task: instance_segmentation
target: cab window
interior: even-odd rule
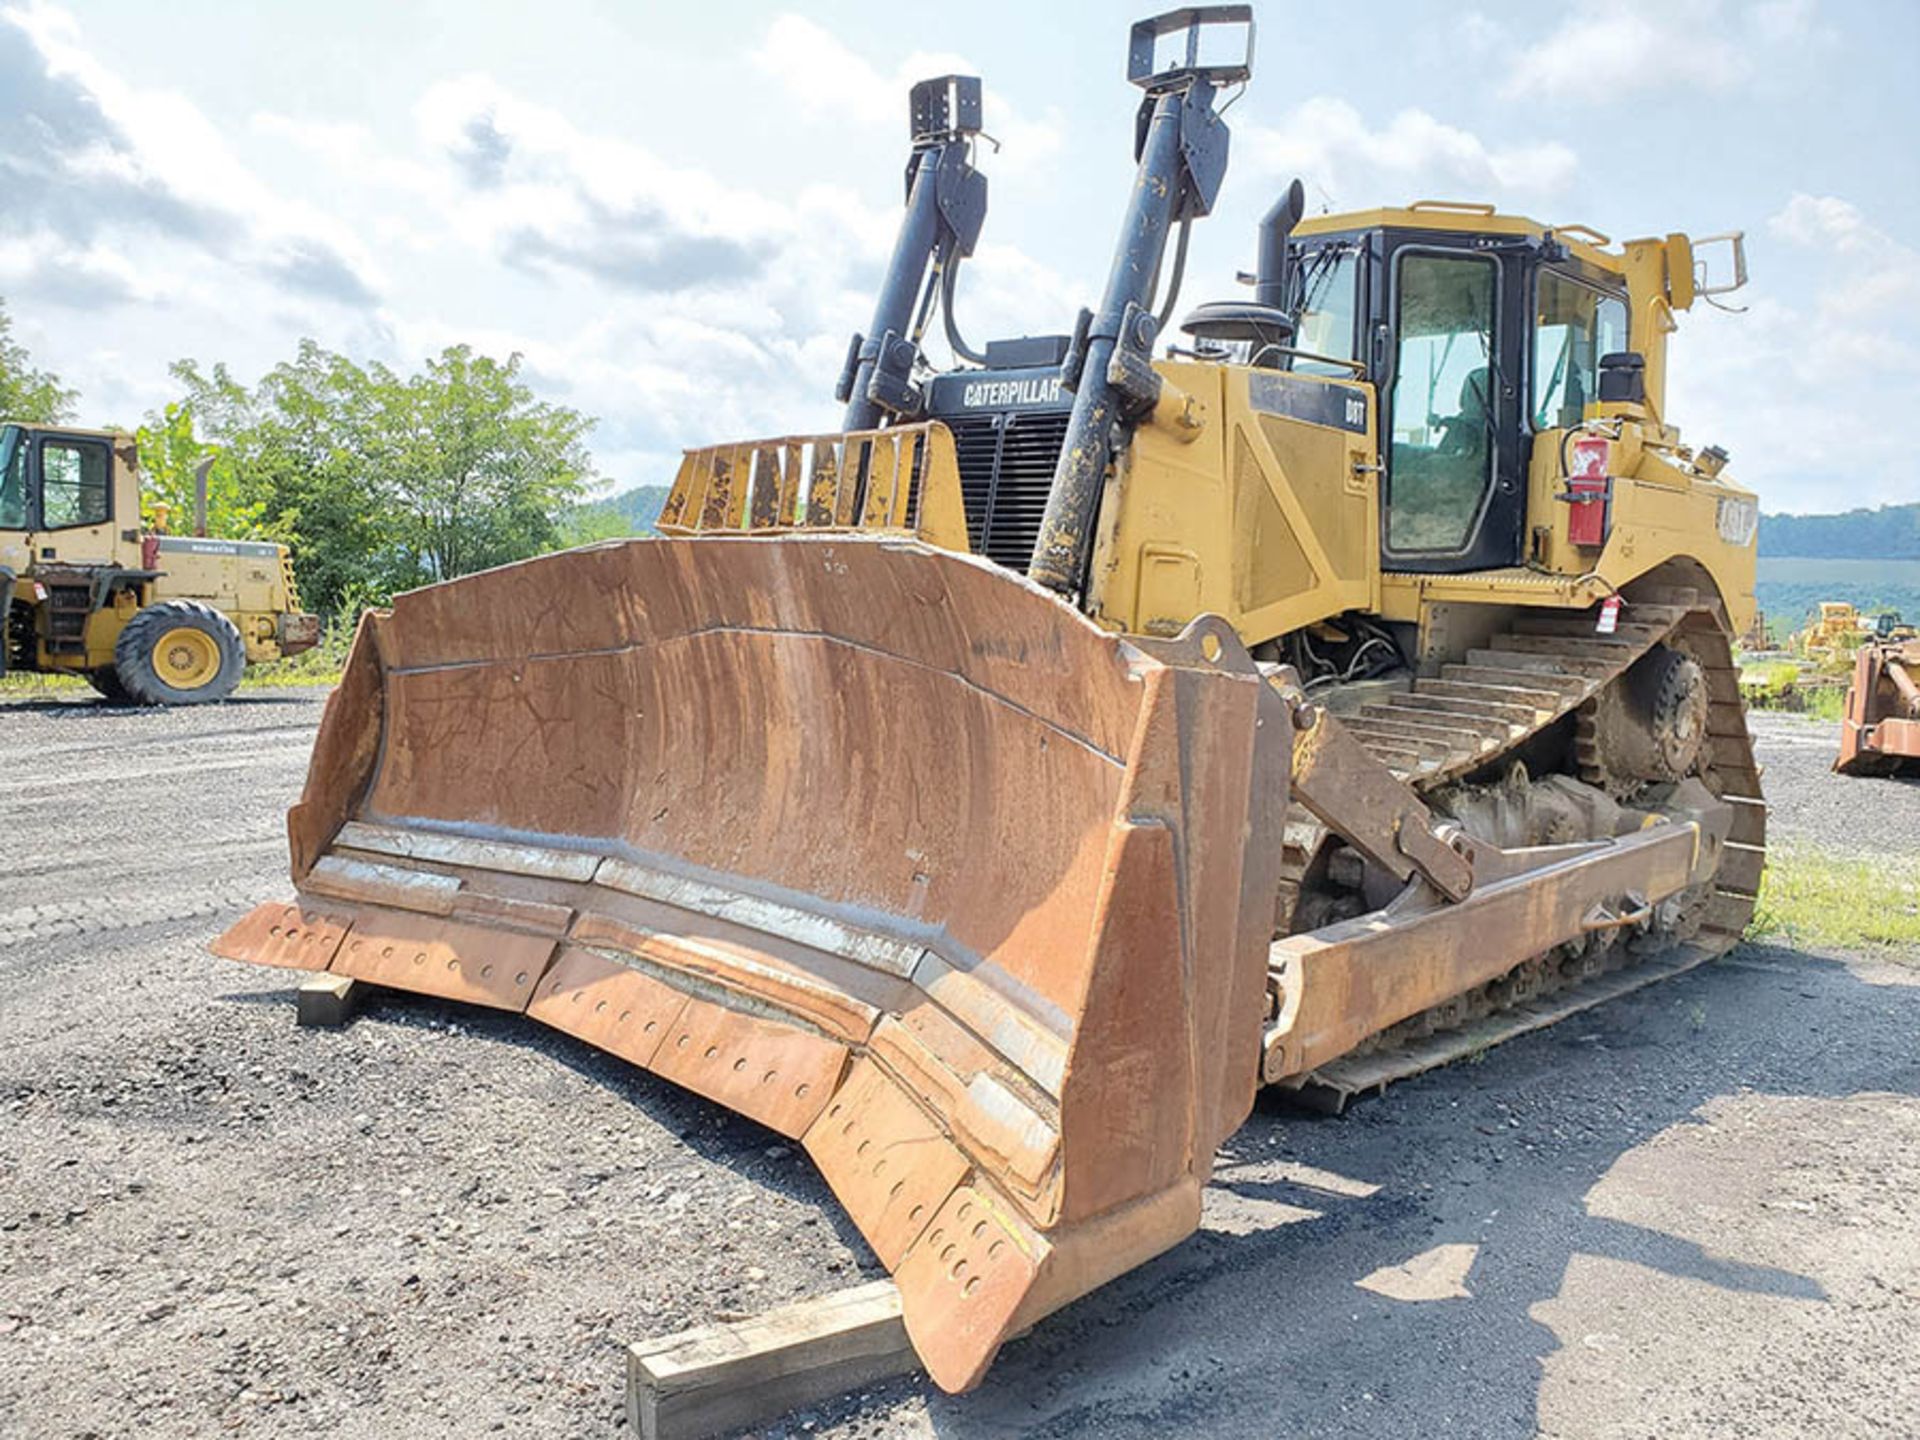
[[[27,527],[25,474],[27,449],[17,428],[8,427],[0,431],[0,530],[23,530]]]
[[[1536,430],[1573,427],[1581,424],[1586,406],[1597,396],[1600,358],[1628,348],[1626,305],[1622,300],[1552,270],[1542,270],[1538,280],[1534,340],[1532,392],[1533,423]]]
[[[1396,316],[1398,343],[1391,402],[1391,437],[1386,514],[1386,550],[1401,553],[1453,554],[1469,548],[1493,480],[1498,391],[1494,360],[1498,266],[1492,257],[1404,251],[1398,259]]]
[[[1327,364],[1310,356],[1349,361],[1355,359],[1355,330],[1359,251],[1356,245],[1330,245],[1301,256],[1302,296],[1294,347],[1309,354],[1293,356],[1292,368],[1297,372],[1351,378],[1352,372],[1348,366]]]
[[[41,528],[48,530],[100,525],[110,517],[110,448],[103,442],[75,439],[46,439],[40,443],[41,494]]]

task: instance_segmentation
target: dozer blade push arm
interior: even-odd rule
[[[1694,778],[1672,786],[1654,810],[1611,809],[1619,831],[1610,839],[1505,850],[1434,819],[1409,788],[1356,743],[1333,717],[1304,705],[1296,713],[1293,796],[1366,858],[1404,879],[1418,872],[1433,888],[1413,885],[1373,912],[1275,941],[1271,955],[1277,1010],[1266,1029],[1262,1076],[1270,1083],[1297,1082],[1397,1023],[1472,991],[1556,946],[1651,922],[1656,906],[1711,880],[1719,869],[1733,822],[1732,807]]]
[[[1469,849],[1455,826],[1439,825],[1416,793],[1355,739],[1326,708],[1302,702],[1295,711],[1296,736],[1291,766],[1294,797],[1324,824],[1347,841],[1367,861],[1403,882],[1417,874],[1449,900],[1463,901],[1474,888],[1474,871]]]

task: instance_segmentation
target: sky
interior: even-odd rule
[[[980,248],[959,282],[961,328],[970,338],[1064,331],[1102,283],[1129,181],[1135,92],[1123,80],[1127,26],[1151,0],[972,0],[967,5],[643,3],[334,0],[330,3],[104,0],[62,6],[0,2],[0,291],[33,358],[79,389],[81,420],[129,425],[176,395],[170,362],[224,363],[250,383],[303,339],[406,371],[450,343],[520,355],[538,392],[598,418],[591,449],[610,487],[667,482],[683,446],[834,427],[833,387],[849,333],[864,326],[899,216],[909,83],[953,71],[984,76],[990,204]],[[1485,200],[1551,224],[1584,223],[1614,236],[1745,231],[1752,282],[1727,314],[1696,305],[1675,340],[1669,413],[1692,443],[1720,443],[1769,511],[1820,511],[1920,499],[1920,474],[1903,421],[1920,401],[1920,4],[1910,0],[1562,0],[1454,5],[1375,0],[1363,5],[1259,3],[1254,80],[1229,113],[1233,156],[1219,205],[1195,230],[1186,300],[1239,296],[1232,274],[1253,267],[1254,223],[1296,173],[1316,213],[1433,198]]]

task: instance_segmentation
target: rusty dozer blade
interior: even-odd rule
[[[632,541],[546,557],[408,594],[365,622],[319,732],[304,795],[288,817],[297,900],[260,908],[215,943],[217,952],[524,1012],[800,1140],[900,1287],[909,1334],[936,1382],[952,1391],[976,1384],[1005,1337],[1193,1232],[1214,1150],[1249,1113],[1257,1077],[1291,738],[1289,713],[1224,624],[1200,620],[1176,641],[1114,637],[1017,575],[909,540],[812,536]]]
[[[1920,776],[1920,640],[1866,643],[1856,655],[1854,675],[1844,699],[1839,753],[1833,767],[1838,773],[1860,776]]]

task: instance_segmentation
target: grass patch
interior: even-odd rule
[[[1838,724],[1844,714],[1845,688],[1829,686],[1807,691],[1800,713],[1822,720]]]
[[[1782,691],[1799,679],[1801,667],[1792,661],[1757,661],[1743,665],[1740,674],[1740,681],[1743,687],[1764,693]]]
[[[1749,937],[1783,942],[1798,947],[1920,949],[1920,856],[1859,857],[1838,855],[1805,846],[1775,846],[1770,853]]]
[[[1750,709],[1802,714],[1818,719],[1838,723],[1843,713],[1846,681],[1814,671],[1792,661],[1755,661],[1744,665],[1740,673],[1741,694]]]
[[[241,690],[266,688],[332,687],[340,682],[345,656],[323,645],[298,656],[248,667],[242,675]],[[84,678],[73,674],[43,674],[27,672],[12,672],[0,677],[0,699],[21,700],[62,697],[71,698],[96,693]]]
[[[330,687],[340,682],[345,657],[330,655],[319,648],[293,657],[250,667],[242,676],[241,689],[300,687]]]
[[[13,671],[0,678],[0,698],[31,698],[58,694],[91,693],[91,689],[82,677],[67,675],[49,675]]]

